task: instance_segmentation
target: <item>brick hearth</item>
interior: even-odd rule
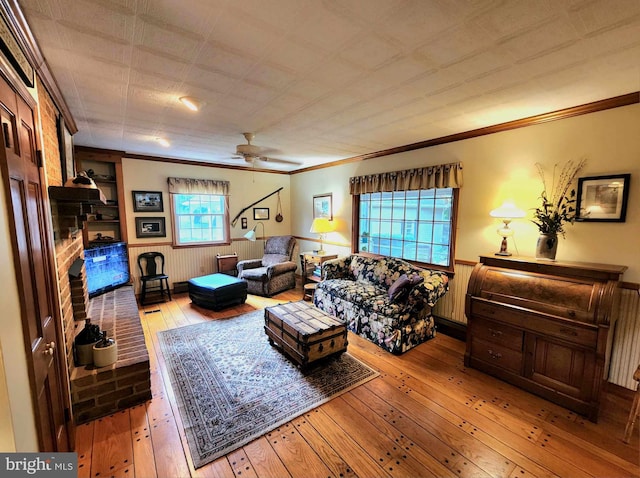
[[[71,391],[74,417],[77,425],[135,405],[151,398],[150,367],[148,351],[146,347],[134,292],[132,286],[125,286],[89,300],[88,316],[93,324],[98,324],[102,330],[107,332],[108,337],[114,338],[118,346],[118,358],[115,364],[99,368],[90,366],[71,367]]]

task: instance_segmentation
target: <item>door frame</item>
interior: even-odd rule
[[[67,438],[64,451],[72,451],[75,446],[75,427],[71,410],[69,371],[66,354],[66,340],[63,327],[58,277],[56,267],[57,262],[55,257],[52,219],[50,211],[50,201],[45,191],[48,184],[43,165],[40,163],[38,170],[40,185],[40,199],[43,210],[42,238],[43,238],[42,250],[48,266],[45,271],[52,302],[51,310],[57,346],[54,350],[54,358],[60,372],[60,381],[57,385],[62,391],[62,396]],[[42,164],[42,125],[37,102],[9,64],[4,56],[0,54],[0,81],[4,80],[28,105],[33,113],[35,150],[40,157],[39,160]],[[24,313],[24,297],[20,297],[21,321],[28,373],[33,413],[39,447],[42,448],[44,433],[42,424],[37,418],[37,388],[35,382],[35,367],[32,355],[32,345],[29,339],[27,318]],[[11,234],[11,247],[13,254],[13,267],[17,282],[20,283],[19,270],[20,253],[15,233],[15,219],[11,205],[11,192],[8,168],[3,163],[4,201],[10,228],[14,229]],[[21,425],[18,423],[13,423],[13,428]]]

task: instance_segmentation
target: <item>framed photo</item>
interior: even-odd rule
[[[157,237],[166,237],[165,221],[165,217],[135,217],[136,231],[136,238]]]
[[[253,216],[254,220],[268,220],[269,218],[269,208],[253,208]]]
[[[150,191],[132,191],[133,197],[133,208],[134,212],[163,212],[163,205],[162,192]]]
[[[329,220],[333,220],[332,203],[332,193],[326,193],[328,194],[316,195],[313,196],[313,218],[328,218]]]
[[[75,177],[75,166],[73,144],[73,138],[66,126],[62,115],[59,115],[57,122],[57,133],[58,139],[60,160],[61,164],[62,185],[64,186],[67,180]]]
[[[621,174],[619,175],[598,176],[579,178],[578,182],[577,211],[576,221],[593,222],[625,222],[630,180],[630,174]]]

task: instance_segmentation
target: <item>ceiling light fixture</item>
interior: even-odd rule
[[[188,108],[193,111],[198,111],[200,107],[200,103],[199,102],[196,98],[188,96],[184,96],[179,98],[180,102],[186,106]]]
[[[168,147],[170,146],[170,142],[167,139],[158,137],[156,140],[158,143],[164,147]]]

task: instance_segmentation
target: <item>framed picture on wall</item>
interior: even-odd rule
[[[154,191],[132,191],[133,197],[133,206],[134,212],[163,212],[163,205],[162,192]]]
[[[165,221],[165,217],[135,217],[136,231],[136,238],[157,237],[166,237]]]
[[[268,220],[270,215],[270,213],[269,208],[253,208],[253,212],[254,220]]]
[[[586,222],[625,222],[630,180],[630,174],[598,176],[579,178],[578,182],[577,205],[577,215],[576,220]]]
[[[313,196],[313,218],[326,218],[333,221],[332,202],[332,193],[326,193],[328,194],[317,195]]]

